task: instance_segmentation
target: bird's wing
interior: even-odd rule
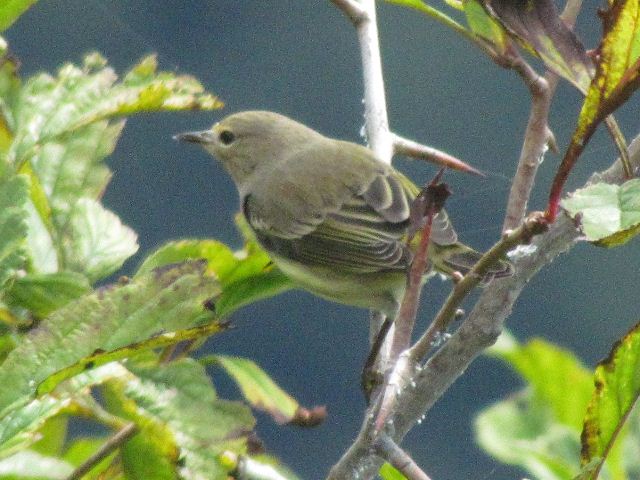
[[[337,150],[329,163],[317,157],[319,149],[309,149],[300,153],[275,173],[272,169],[269,176],[262,179],[243,200],[243,210],[246,218],[267,250],[289,259],[311,265],[337,267],[354,272],[368,272],[406,269],[413,257],[405,242],[411,205],[418,191],[417,187],[394,169],[377,161],[367,148],[354,151],[350,148],[348,157]],[[435,220],[433,241],[446,245],[457,242],[456,236],[445,213],[441,212]]]

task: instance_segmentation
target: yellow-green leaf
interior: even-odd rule
[[[0,8],[0,32],[5,30],[11,26],[30,6],[34,4],[38,0],[4,0]]]
[[[211,357],[218,365],[222,366],[238,385],[243,395],[252,406],[268,413],[279,423],[283,424],[291,422],[295,417],[300,407],[297,401],[279,387],[259,366],[249,359],[220,355],[216,355]]]
[[[596,479],[603,462],[611,455],[613,446],[621,444],[615,440],[620,436],[632,410],[637,401],[640,394],[640,324],[637,324],[630,332],[617,342],[607,358],[597,366],[595,373],[595,390],[589,404],[582,434],[582,462],[586,465],[598,458],[599,465],[588,478]]]
[[[526,0],[522,1],[504,0],[482,0],[489,12],[527,49],[541,58],[549,69],[560,75],[575,85],[581,91],[586,92],[592,77],[592,63],[588,57],[582,44],[574,33],[567,26],[561,18],[553,0]]]

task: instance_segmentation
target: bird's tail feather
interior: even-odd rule
[[[429,255],[435,269],[440,272],[449,275],[458,272],[465,274],[478,262],[482,254],[463,244],[459,243],[445,246],[435,244],[431,244],[429,248],[434,248],[434,255]],[[500,260],[491,267],[482,281],[487,282],[494,278],[506,277],[513,274],[513,268],[512,264],[504,260]]]

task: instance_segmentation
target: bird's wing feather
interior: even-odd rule
[[[267,250],[291,260],[318,266],[337,266],[353,272],[371,272],[385,270],[404,270],[409,265],[412,255],[405,241],[411,205],[419,190],[408,179],[390,167],[377,161],[368,149],[348,149],[349,155],[342,154],[338,147],[330,164],[316,156],[321,149],[308,148],[282,164],[282,168],[270,172],[270,176],[254,187],[252,193],[244,198],[243,209],[246,218]],[[457,238],[444,211],[434,219],[433,240],[444,245],[455,243]],[[299,180],[308,179],[306,183]]]

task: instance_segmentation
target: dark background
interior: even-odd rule
[[[353,26],[326,0],[303,1],[285,0],[271,1],[41,0],[5,34],[21,63],[24,77],[42,70],[54,72],[65,61],[79,62],[87,51],[99,50],[121,74],[146,53],[157,52],[162,69],[195,75],[227,104],[224,111],[205,113],[149,114],[131,119],[109,164],[115,174],[103,201],[139,234],[140,253],[125,265],[125,273],[133,271],[146,253],[170,239],[211,236],[240,247],[231,216],[237,210],[237,195],[230,179],[201,150],[173,142],[170,136],[181,131],[207,128],[224,114],[247,109],[270,109],[289,115],[328,135],[359,142],[363,108],[359,51]],[[463,240],[481,250],[490,246],[499,236],[509,184],[519,153],[529,108],[529,94],[517,76],[494,65],[477,50],[445,28],[418,13],[381,3],[378,10],[391,125],[396,132],[450,152],[489,174],[486,180],[449,172],[446,179],[455,192],[447,207]],[[211,342],[208,349],[253,358],[304,405],[326,404],[330,415],[323,426],[309,430],[274,426],[270,419],[259,414],[258,432],[269,449],[305,479],[322,478],[354,438],[360,425],[364,404],[358,385],[360,370],[367,352],[367,312],[328,303],[303,292],[292,292],[238,311],[233,317],[237,328]],[[637,320],[638,242],[610,251],[582,244],[537,275],[520,298],[507,325],[519,339],[542,336],[576,351],[590,367],[607,353],[612,343]],[[520,387],[519,380],[495,360],[479,358],[405,441],[406,448],[434,479],[517,479],[523,472],[499,465],[479,451],[473,440],[472,419],[479,410]],[[564,83],[557,93],[550,122],[562,151],[574,126],[581,96]],[[608,166],[616,153],[606,135],[600,131],[572,175],[569,188],[580,186],[591,171]],[[587,0],[577,26],[587,48],[596,47],[601,25],[594,12],[601,2]],[[448,292],[449,284],[435,279],[426,288],[420,320],[425,325]],[[530,207],[544,209],[548,186],[560,158],[548,153]],[[398,158],[395,164],[419,183],[431,178],[436,167]],[[637,102],[619,113],[618,121],[630,137],[638,131]],[[239,396],[235,389],[214,371],[215,384],[225,397]]]

